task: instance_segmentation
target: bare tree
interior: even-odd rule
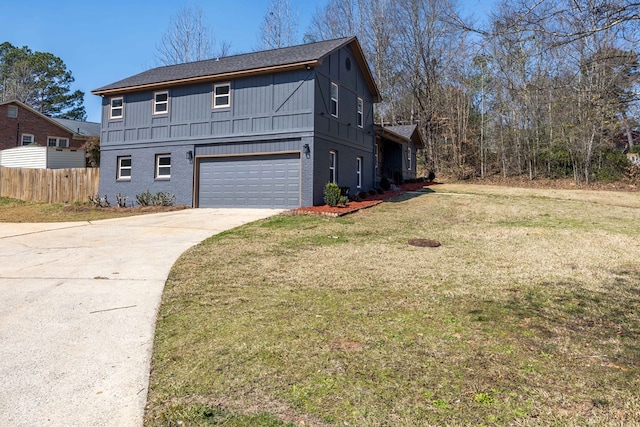
[[[272,0],[260,26],[260,31],[259,42],[257,47],[259,50],[268,49],[275,49],[293,45],[297,43],[297,19],[296,14],[292,9],[291,0]]]
[[[399,26],[393,21],[394,11],[397,7],[397,2],[393,0],[360,0],[360,6],[362,25],[362,32],[358,36],[375,78],[382,96],[382,102],[376,106],[376,121],[381,124],[398,123],[397,110],[405,92],[401,84],[403,76],[396,57],[399,31]]]
[[[385,100],[376,107],[376,122],[387,124],[418,124],[425,138],[427,165],[437,172],[450,173],[462,178],[495,174],[537,177],[573,177],[576,181],[589,182],[622,165],[626,159],[614,147],[614,140],[633,145],[633,135],[640,127],[640,67],[636,48],[640,35],[640,3],[624,0],[503,0],[499,2],[485,28],[474,28],[462,20],[455,0],[327,0],[326,5],[316,11],[304,40],[311,41],[357,35]]]
[[[211,58],[214,54],[215,39],[212,31],[207,24],[207,19],[205,14],[199,6],[190,7],[186,6],[170,19],[170,23],[159,44],[156,48],[156,57],[158,62],[163,65],[171,65],[201,60]]]
[[[419,123],[427,144],[426,150],[430,168],[437,170],[452,163],[459,163],[463,157],[459,150],[460,144],[467,139],[466,133],[468,128],[464,122],[468,119],[469,112],[465,111],[460,115],[452,115],[449,103],[453,102],[463,108],[468,108],[470,104],[465,93],[453,77],[461,75],[455,70],[464,68],[464,62],[469,55],[465,55],[466,48],[464,35],[460,29],[451,23],[450,16],[456,6],[454,0],[408,0],[398,5],[394,20],[399,29],[397,58],[400,62],[405,86],[411,95],[409,102],[405,102],[404,112],[398,112],[399,119],[408,123]]]
[[[327,4],[322,8],[318,8],[313,16],[307,34],[304,36],[307,41],[332,39],[344,37],[357,36],[361,39],[364,32],[363,14],[366,9],[363,5],[367,0],[328,0]]]
[[[589,182],[611,166],[603,163],[602,158],[616,159],[613,140],[623,132],[631,133],[629,116],[638,100],[638,55],[632,52],[634,45],[627,40],[637,25],[637,7],[614,0],[569,0],[553,2],[545,0],[503,1],[496,13],[487,43],[491,46],[491,63],[496,85],[492,102],[495,124],[499,130],[503,175],[508,174],[507,169],[518,174],[528,173],[530,180],[542,172],[552,177],[572,176],[577,181]]]

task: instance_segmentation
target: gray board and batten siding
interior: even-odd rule
[[[355,170],[356,158],[361,158],[363,187],[372,188],[375,178],[374,166],[373,105],[380,98],[368,69],[363,74],[357,65],[364,62],[356,39],[352,38],[276,50],[219,59],[212,66],[225,66],[228,73],[187,81],[193,73],[178,81],[178,71],[203,67],[202,62],[150,70],[147,78],[135,76],[94,91],[103,96],[101,144],[101,176],[100,193],[113,198],[119,193],[133,201],[138,193],[165,191],[176,194],[176,203],[204,207],[229,207],[233,206],[286,208],[322,204],[324,187],[329,179],[329,151],[338,151],[339,184],[355,188],[357,179]],[[250,63],[272,57],[277,64],[285,63],[284,51],[291,53],[293,60],[315,60],[311,66],[286,67],[277,70],[235,74],[229,63]],[[230,84],[230,106],[223,108],[213,108],[214,84]],[[169,155],[171,159],[171,177],[158,178],[154,175],[157,155]],[[168,92],[168,113],[153,115],[153,101],[155,92]],[[117,164],[119,156],[131,156],[130,178],[117,180]],[[330,115],[330,99],[331,81],[340,84],[338,118]],[[123,97],[123,118],[109,119],[111,97]],[[357,125],[357,98],[364,100],[364,122],[362,128]],[[171,76],[166,84],[161,81]]]
[[[310,144],[313,126],[313,71],[304,70],[248,77],[230,81],[232,94],[231,107],[223,109],[212,109],[212,82],[169,88],[169,113],[163,116],[151,115],[153,92],[142,92],[125,95],[125,113],[121,121],[105,120],[108,125],[103,131],[102,165],[116,165],[118,155],[132,155],[132,175],[130,181],[120,182],[115,179],[115,170],[101,187],[101,194],[126,194],[130,197],[147,190],[152,192],[167,191],[176,194],[176,203],[204,207],[230,207],[228,200],[214,205],[209,197],[204,205],[194,193],[194,187],[203,188],[199,181],[200,175],[194,173],[194,161],[197,167],[204,157],[225,155],[234,156],[250,153],[271,154],[281,152],[302,151],[303,137]],[[156,180],[153,173],[156,154],[171,154],[172,170],[169,180]],[[303,200],[298,196],[296,203],[275,204],[271,207],[297,207],[303,204],[314,204],[310,196]],[[103,113],[108,118],[109,99],[105,97]],[[194,153],[194,160],[187,159],[187,151]],[[274,200],[266,192],[263,200]],[[262,191],[270,190],[263,184]],[[235,179],[242,179],[237,173]],[[246,205],[241,201],[238,206]],[[282,144],[283,139],[289,142]]]
[[[101,140],[110,146],[121,146],[133,143],[140,144],[151,142],[181,143],[188,140],[197,143],[206,138],[236,135],[263,135],[295,130],[310,131],[313,126],[313,71],[304,70],[249,77],[230,81],[232,96],[230,108],[212,109],[212,83],[203,83],[169,88],[169,113],[161,115],[152,115],[151,110],[154,91],[138,92],[125,95],[124,117],[120,120],[108,120],[110,98],[103,97],[103,123],[108,124],[102,131]]]
[[[357,63],[352,49],[343,48],[326,57],[321,65],[316,68],[315,131],[314,186],[314,204],[322,204],[324,187],[329,180],[330,151],[336,152],[337,182],[341,186],[350,188],[350,194],[354,195],[361,190],[369,190],[375,186],[375,138],[373,130],[374,117],[373,106],[377,99],[367,88],[365,77]],[[330,90],[332,81],[339,82],[339,109],[337,118],[330,115]],[[363,123],[361,128],[357,124],[357,98],[363,99]],[[359,156],[362,161],[362,180],[361,187],[357,188],[356,162]]]

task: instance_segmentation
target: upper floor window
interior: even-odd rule
[[[230,88],[230,83],[223,83],[221,84],[215,84],[213,92],[213,108],[226,108],[230,107],[231,100],[230,95],[231,97]]]
[[[364,127],[363,126],[363,110],[364,108],[363,103],[363,99],[361,98],[357,98],[357,126],[360,128]]]
[[[339,92],[339,88],[337,84],[332,82],[331,85],[331,98],[330,105],[331,115],[335,117],[338,117],[338,106]]]
[[[35,142],[33,134],[22,134],[21,139],[21,145],[29,145]]]
[[[18,116],[18,107],[14,105],[9,105],[8,108],[7,112],[7,116],[10,118],[17,118]]]
[[[329,177],[329,182],[334,183],[338,182],[337,181],[337,155],[336,151],[332,150],[330,152]]]
[[[168,179],[171,175],[171,154],[158,154],[156,156],[155,178]]]
[[[122,96],[117,98],[111,98],[110,100],[109,119],[119,119],[123,118],[124,110],[123,100]]]
[[[153,100],[153,115],[160,114],[164,114],[168,113],[169,104],[168,91],[162,92],[155,92]]]
[[[69,139],[67,138],[55,137],[48,137],[47,141],[47,145],[50,147],[62,147],[64,148],[69,147]]]
[[[117,159],[117,173],[116,178],[119,180],[131,180],[132,165],[132,161],[131,156],[118,156]]]

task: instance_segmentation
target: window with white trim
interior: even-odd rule
[[[132,161],[131,156],[117,156],[117,180],[131,180],[132,168]]]
[[[69,147],[69,140],[68,138],[56,137],[48,137],[47,140],[47,146],[52,147],[60,147],[65,148]]]
[[[338,182],[337,181],[337,155],[336,151],[332,150],[330,152],[329,179],[329,182],[334,183]]]
[[[363,128],[363,99],[358,97],[357,100],[357,125],[359,128]]]
[[[339,92],[339,88],[337,84],[333,82],[331,82],[331,93],[330,108],[331,114],[332,116],[337,118],[338,116],[338,110]]]
[[[21,145],[29,145],[35,142],[34,135],[32,134],[22,134],[21,137]]]
[[[153,115],[164,114],[168,114],[169,104],[168,91],[164,91],[162,92],[155,92],[153,96]]]
[[[18,107],[14,105],[9,105],[7,111],[7,116],[10,118],[17,118],[18,116]]]
[[[171,154],[157,154],[155,162],[155,179],[166,179],[170,178],[171,174]]]
[[[360,189],[362,188],[362,157],[357,157],[356,173],[357,181],[357,188]]]
[[[412,170],[412,151],[410,147],[408,147],[407,150],[408,154],[407,159],[407,168],[408,170]]]
[[[109,117],[111,119],[119,119],[123,118],[124,110],[123,97],[118,97],[116,98],[110,98],[110,102]]]
[[[222,108],[226,108],[230,107],[231,100],[230,83],[224,83],[220,84],[214,84],[213,93],[213,109]]]

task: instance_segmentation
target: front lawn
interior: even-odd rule
[[[70,205],[39,202],[24,201],[10,198],[0,197],[0,222],[17,223],[38,223],[61,222],[93,221],[105,219],[122,217],[173,210],[182,209],[187,208],[183,206],[158,206],[118,208],[119,207],[97,208],[89,204],[76,204]]]
[[[210,425],[241,426],[299,426],[640,425],[640,260],[640,200],[635,193],[527,189],[465,185],[441,185],[420,196],[410,194],[340,219],[311,216],[278,216],[217,235],[186,252],[171,270],[159,311],[145,426]],[[442,244],[435,248],[408,245],[410,239],[433,239]]]

